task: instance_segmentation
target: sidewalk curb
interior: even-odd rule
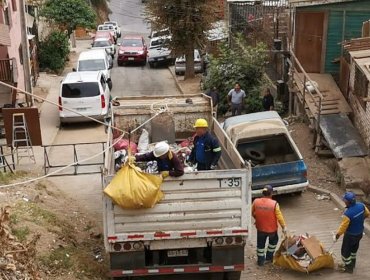
[[[327,190],[314,186],[310,185],[307,188],[308,191],[315,193],[324,194],[330,196],[331,199],[334,203],[339,209],[344,210],[345,208],[345,204],[340,197],[336,194]],[[367,221],[364,224],[364,233],[370,237],[370,226]]]
[[[176,86],[182,95],[186,95],[185,94],[183,90],[178,81],[176,74],[171,70],[171,66],[168,66],[168,69],[172,76],[175,82]]]

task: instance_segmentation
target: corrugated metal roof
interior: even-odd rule
[[[292,6],[307,6],[322,5],[329,4],[347,2],[351,2],[356,0],[289,0],[289,4]]]
[[[11,44],[10,36],[9,31],[9,26],[4,24],[0,24],[0,45],[5,46],[10,46]]]

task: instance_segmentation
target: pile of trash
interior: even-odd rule
[[[115,170],[118,171],[126,160],[130,150],[130,155],[140,154],[144,154],[153,151],[156,143],[150,143],[149,138],[149,134],[147,130],[143,129],[143,130],[138,141],[138,143],[132,142],[127,139],[115,139],[113,140],[115,152]],[[194,166],[188,162],[188,158],[191,152],[193,145],[193,137],[189,137],[189,138],[179,143],[170,144],[170,150],[175,154],[183,164],[185,173],[189,173],[196,170],[196,166]],[[141,163],[135,163],[139,168],[147,173],[151,173],[153,174],[158,173],[157,164],[154,160],[149,162]]]
[[[16,237],[11,234],[11,230],[9,223],[10,207],[0,208],[0,279],[9,279],[36,280],[41,279],[37,268],[35,264],[36,250],[36,243],[40,237],[40,235],[36,235],[30,242],[24,245],[16,240]]]
[[[328,252],[326,252],[323,246],[317,239],[315,236],[311,236],[307,233],[302,235],[296,236],[286,236],[275,255],[274,260],[274,264],[283,267],[291,269],[302,272],[309,272],[317,270],[321,268],[334,268],[334,261],[332,255]]]

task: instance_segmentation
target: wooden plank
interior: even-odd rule
[[[322,109],[320,110],[327,110],[338,109],[339,110],[337,105],[322,105]]]
[[[337,114],[342,113],[338,110],[327,110],[329,111],[324,111],[320,112],[324,115],[329,114]]]
[[[224,228],[239,227],[241,223],[240,218],[236,218],[232,219],[221,219],[203,220],[202,222],[198,221],[187,221],[175,223],[170,222],[156,223],[153,229],[153,224],[149,223],[139,224],[131,223],[133,224],[116,224],[115,227],[116,232],[138,232],[161,231],[167,231],[172,230],[170,231],[185,230],[194,230],[202,228],[203,229],[213,229]]]
[[[123,209],[116,205],[114,207],[114,211],[115,215],[132,215],[138,213],[141,215],[145,215],[151,213],[172,213],[176,212],[197,211],[205,211],[210,210],[214,211],[223,209],[224,210],[236,210],[241,208],[243,203],[241,199],[229,199],[225,200],[205,201],[186,202],[182,203],[181,202],[162,204],[160,203],[149,209]]]
[[[226,218],[241,217],[241,210],[224,210],[220,212],[214,212],[216,211],[211,212],[207,211],[201,212],[198,211],[194,212],[168,213],[147,215],[136,215],[130,216],[116,215],[114,219],[115,223],[134,223],[149,222],[151,223],[167,221],[178,221],[193,220],[197,220],[201,221],[207,219],[211,217],[216,219],[217,218]]]

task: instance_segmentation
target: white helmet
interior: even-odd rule
[[[155,157],[160,157],[167,153],[169,150],[169,146],[166,142],[162,141],[164,142],[160,142],[155,145],[153,153]]]

